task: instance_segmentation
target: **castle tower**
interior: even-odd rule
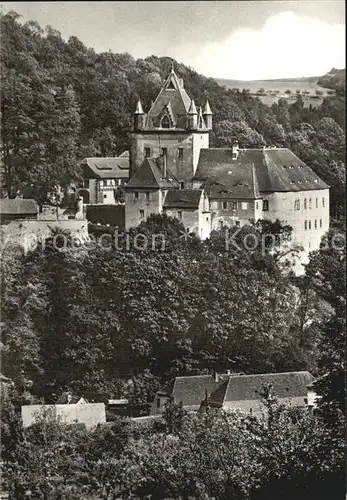
[[[212,127],[211,112],[210,107],[205,105],[205,110],[199,116],[194,100],[190,98],[185,89],[183,80],[179,78],[172,67],[158,95],[152,104],[150,109],[146,115],[139,100],[134,116],[134,130],[132,134],[131,151],[130,178],[142,164],[146,158],[158,158],[165,155],[168,169],[178,181],[187,186],[195,173],[201,148],[209,148],[209,132]],[[205,111],[209,117],[210,129],[206,125]]]
[[[206,100],[203,115],[206,127],[209,131],[212,130],[212,113],[208,100]]]

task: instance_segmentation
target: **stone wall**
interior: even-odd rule
[[[106,415],[104,403],[84,403],[82,404],[45,405],[26,405],[21,407],[22,421],[24,427],[28,427],[34,424],[36,420],[41,418],[44,413],[48,411],[59,423],[67,424],[80,423],[85,424],[86,428],[90,429],[99,424],[102,424],[106,422]]]
[[[146,220],[150,214],[161,213],[162,203],[162,196],[159,190],[151,190],[125,191],[125,227],[127,231],[132,227],[138,226],[141,222]],[[135,198],[135,192],[138,193],[138,198]],[[147,193],[149,193],[149,200],[147,197]],[[142,215],[140,211],[144,213]]]
[[[4,243],[9,242],[17,244],[21,246],[26,250],[33,249],[38,242],[47,238],[51,235],[53,230],[57,228],[62,230],[71,232],[72,236],[84,241],[88,240],[88,234],[87,219],[82,219],[78,220],[74,219],[67,219],[63,220],[55,219],[48,220],[24,219],[18,219],[6,225],[1,226],[1,236]]]

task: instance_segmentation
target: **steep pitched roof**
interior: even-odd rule
[[[136,171],[130,180],[125,187],[133,189],[134,188],[151,188],[155,189],[164,188],[179,188],[179,183],[173,175],[167,168],[166,178],[164,178],[163,170],[160,164],[159,159],[150,158],[146,158],[140,167]]]
[[[201,197],[203,190],[183,189],[179,189],[181,190],[176,190],[168,191],[165,198],[163,206],[165,208],[187,208],[198,209]]]
[[[108,157],[100,158],[96,157],[86,158],[80,163],[83,169],[84,178],[87,179],[128,179],[129,175],[129,166],[130,160],[128,156],[123,155],[119,157]]]
[[[165,82],[155,101],[152,105],[148,113],[145,130],[150,130],[160,126],[160,119],[165,112],[167,111],[166,106],[170,105],[170,112],[171,110],[173,120],[177,128],[185,128],[186,124],[186,116],[190,106],[191,100],[184,89],[183,80],[177,77],[176,73],[172,70]]]
[[[299,372],[288,372],[267,374],[245,375],[233,375],[212,393],[209,399],[213,403],[222,405],[223,403],[235,401],[257,400],[261,399],[260,393],[265,385],[271,384],[273,390],[278,398],[288,398],[301,397],[303,398],[307,396],[307,386],[313,382],[314,378],[308,371],[303,371]]]
[[[182,402],[183,406],[192,408],[199,408],[202,400],[206,397],[206,390],[208,395],[220,385],[223,381],[223,375],[220,375],[220,379],[217,383],[211,375],[199,375],[195,376],[187,376],[177,377],[169,382],[167,386],[159,392],[173,398],[175,403],[179,403]]]
[[[0,200],[0,215],[14,215],[29,214],[36,215],[38,212],[38,205],[34,199],[27,199],[19,198],[11,199],[5,198]]]
[[[201,149],[197,170],[194,178],[198,180],[214,179],[224,185],[229,175],[236,177],[243,178],[247,184],[257,185],[258,193],[271,192],[302,191],[309,190],[327,189],[329,186],[324,182],[303,162],[292,152],[288,149],[284,148],[266,148],[264,149],[240,149],[237,160],[232,160],[232,149]],[[255,177],[252,182],[252,169],[254,166]],[[230,184],[228,181],[225,187],[230,188]],[[233,174],[228,174],[230,170]],[[254,186],[254,192],[256,193],[256,189]],[[234,197],[231,193],[230,197]]]

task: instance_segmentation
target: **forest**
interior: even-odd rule
[[[345,139],[345,92],[341,86],[316,109],[304,108],[299,98],[291,107],[284,100],[269,108],[245,91],[227,90],[178,62],[174,67],[198,105],[208,98],[215,117],[211,145],[226,147],[235,136],[243,147],[265,144],[289,147],[331,186],[331,229],[325,236],[319,251],[312,252],[304,276],[294,277],[282,262],[280,249],[261,248],[263,232],[279,237],[281,226],[264,222],[243,227],[236,237],[242,251],[226,250],[223,231],[215,231],[209,240],[181,237],[185,229],[178,220],[154,215],[128,234],[132,240],[139,234],[164,234],[166,244],[164,250],[116,248],[111,240],[107,249],[96,245],[75,246],[69,234],[57,233],[27,254],[9,242],[1,251],[1,374],[12,382],[1,402],[2,485],[12,499],[66,499],[239,500],[344,498],[345,256],[344,228]],[[18,191],[30,185],[38,202],[44,200],[58,185],[63,187],[79,177],[78,163],[86,156],[117,155],[128,148],[134,106],[139,96],[146,111],[171,67],[172,59],[153,56],[135,61],[130,54],[96,53],[73,36],[66,42],[53,27],[42,28],[35,22],[21,24],[18,13],[1,14],[1,82],[2,172],[5,196],[14,197]],[[47,417],[27,430],[21,426],[20,405],[55,401],[66,389],[91,401],[103,401],[123,396],[144,415],[158,387],[177,375],[227,371],[253,373],[308,370],[316,377],[315,388],[320,398],[315,416],[306,410],[281,406],[264,388],[262,417],[231,414],[188,415],[180,405],[167,405],[162,420],[139,426],[127,418],[118,418],[89,432],[82,426],[63,426]],[[242,246],[245,234],[252,233],[259,243],[251,252]],[[60,249],[52,243],[61,237]]]

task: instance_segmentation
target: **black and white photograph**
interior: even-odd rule
[[[193,1],[46,1],[1,2],[0,8],[0,263],[1,280],[0,291],[0,500],[347,500],[345,468],[346,416],[346,160],[345,3],[339,0],[271,0]]]

